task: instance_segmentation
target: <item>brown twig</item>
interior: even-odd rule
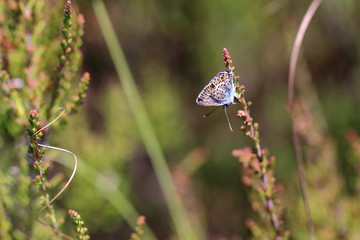
[[[298,172],[299,178],[302,197],[306,213],[307,219],[307,225],[310,235],[310,239],[315,239],[315,235],[314,226],[311,213],[311,209],[309,201],[307,194],[307,185],[305,175],[305,171],[303,155],[301,150],[301,146],[299,137],[296,132],[295,128],[294,111],[294,88],[296,68],[297,63],[300,49],[303,41],[304,36],[311,20],[322,1],[323,0],[313,0],[313,1],[306,12],[298,30],[295,40],[291,55],[289,70],[288,85],[288,98],[290,111],[292,119],[292,134],[295,150],[298,168]]]
[[[294,87],[296,68],[299,53],[303,40],[305,34],[310,22],[319,6],[322,1],[323,0],[313,0],[306,13],[305,14],[298,31],[295,40],[291,55],[289,70],[288,85],[288,98],[290,110],[292,111],[293,107],[294,99]]]

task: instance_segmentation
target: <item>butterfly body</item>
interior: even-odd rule
[[[229,69],[223,72],[219,72],[203,89],[199,94],[196,100],[196,103],[203,106],[223,106],[230,130],[233,131],[226,111],[227,106],[231,104],[235,104],[234,100],[235,96],[237,99],[236,93],[236,89],[234,83],[234,79],[232,71]],[[215,109],[203,117],[205,117],[212,113]]]
[[[233,80],[233,76],[231,72],[225,71],[223,72],[219,72],[204,88],[200,93],[196,99],[196,103],[203,106],[217,106],[228,105],[234,103],[235,91],[235,86]]]

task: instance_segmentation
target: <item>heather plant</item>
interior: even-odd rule
[[[300,207],[299,199],[297,200],[290,196],[291,202],[296,202],[294,210],[289,217],[293,219],[292,226],[293,232],[293,236],[298,239],[306,238],[307,234],[312,239],[357,239],[358,231],[353,226],[359,224],[357,220],[352,213],[359,211],[356,201],[358,201],[358,197],[344,192],[346,179],[356,179],[359,177],[353,176],[341,176],[341,172],[339,168],[340,163],[337,157],[335,139],[331,138],[329,131],[329,127],[322,112],[319,97],[312,84],[306,77],[299,79],[302,83],[297,85],[299,89],[299,96],[295,96],[295,74],[297,61],[304,36],[310,22],[322,1],[320,0],[314,0],[310,5],[302,21],[298,31],[291,56],[289,74],[289,106],[291,111],[293,130],[293,137],[298,165],[298,173],[302,196],[302,200],[304,207]],[[353,154],[357,152],[354,147],[358,144],[356,134],[349,132],[348,139],[351,150],[347,161],[351,162]],[[292,196],[295,191],[289,191]],[[305,231],[304,226],[307,226],[307,232]],[[352,164],[356,165],[357,159]]]
[[[144,235],[143,229],[145,222],[145,218],[144,216],[140,216],[137,221],[135,229],[135,232],[132,233],[130,237],[130,240],[141,240],[143,233]]]
[[[294,190],[289,190],[289,201],[296,203],[293,210],[289,215],[293,236],[298,239],[302,239],[309,235],[311,239],[356,239],[358,235],[358,230],[353,227],[359,225],[358,218],[354,217],[353,213],[359,211],[358,204],[356,204],[358,197],[346,191],[346,182],[353,178],[356,182],[358,178],[357,174],[351,175],[343,176],[339,167],[341,164],[336,151],[336,139],[331,137],[330,130],[321,107],[320,99],[312,83],[305,77],[298,80],[303,83],[296,85],[299,89],[299,96],[295,97],[294,91],[295,85],[295,71],[300,48],[308,26],[322,0],[314,0],[309,7],[300,26],[295,42],[291,58],[289,73],[289,101],[291,110],[293,125],[293,135],[298,163],[300,185],[302,189],[302,205],[299,198],[296,199],[292,196],[296,196]],[[357,148],[359,143],[357,134],[353,130],[341,134],[345,134],[348,142],[349,148],[349,154],[346,161],[353,166],[358,165],[359,158]],[[307,232],[304,226],[307,226]]]
[[[51,199],[50,194],[56,191],[59,177],[66,182],[59,173],[47,174],[50,166],[45,159],[45,153],[49,132],[47,123],[58,115],[58,107],[64,108],[65,116],[51,126],[52,131],[67,121],[68,116],[76,112],[77,107],[82,104],[90,78],[88,73],[81,74],[80,70],[82,58],[81,49],[84,24],[84,19],[82,15],[72,13],[72,1],[67,1],[61,15],[62,2],[52,3],[48,1],[31,1],[4,1],[0,3],[0,37],[1,41],[0,50],[0,133],[1,137],[0,148],[2,152],[0,182],[0,239],[14,239],[47,238],[54,234],[58,236],[67,236],[61,232],[62,214],[55,214],[56,208],[52,203],[55,199]],[[40,222],[54,231],[38,231]],[[42,212],[41,207],[46,208],[45,220],[40,216]],[[26,127],[29,140],[24,135]],[[29,143],[28,154],[26,152]],[[41,203],[38,205],[39,198]]]
[[[84,227],[84,223],[79,214],[74,210],[69,210],[68,213],[71,217],[74,222],[76,227],[75,229],[77,233],[76,238],[78,240],[87,240],[91,238],[89,237],[91,236],[87,235],[87,229],[88,228]]]
[[[276,185],[276,181],[272,170],[275,163],[275,158],[269,155],[268,151],[260,146],[260,139],[259,124],[254,121],[250,114],[250,107],[252,103],[245,99],[245,86],[239,84],[241,78],[236,75],[234,80],[237,84],[236,90],[239,96],[238,100],[242,107],[242,110],[239,110],[237,115],[243,122],[241,129],[251,140],[253,144],[253,148],[238,149],[233,151],[233,155],[238,158],[242,166],[242,180],[245,185],[248,186],[251,192],[251,202],[253,209],[259,216],[262,220],[255,221],[251,219],[247,219],[247,225],[252,231],[253,236],[257,239],[264,239],[268,238],[281,239],[286,239],[290,236],[284,225],[281,203],[278,194],[280,188]],[[229,52],[225,47],[223,52],[225,67],[233,72],[235,71]]]

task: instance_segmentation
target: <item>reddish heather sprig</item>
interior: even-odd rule
[[[277,190],[275,187],[275,179],[271,169],[274,163],[275,157],[268,157],[268,153],[265,149],[261,149],[259,133],[259,124],[254,122],[250,114],[250,107],[252,103],[244,98],[245,87],[242,85],[237,85],[238,101],[242,106],[242,110],[239,110],[237,116],[242,119],[244,124],[241,128],[244,132],[252,141],[254,145],[254,149],[247,148],[240,150],[233,150],[233,156],[238,157],[243,166],[243,181],[246,185],[250,186],[258,192],[261,198],[266,210],[268,218],[269,218],[277,239],[284,239],[288,237],[288,232],[284,230],[283,223],[280,219],[279,208],[276,199]],[[231,56],[226,48],[223,48],[223,54],[226,68],[233,70],[234,72],[235,68],[232,64]],[[240,78],[234,74],[236,84]]]
[[[360,171],[360,136],[353,130],[351,130],[346,132],[346,137],[347,141],[350,146],[349,156],[348,165],[350,165],[353,169],[353,176],[350,176],[352,181],[353,187],[356,191],[356,192],[360,192],[360,177],[359,179]]]
[[[76,239],[79,240],[86,240],[90,239],[90,236],[87,234],[88,228],[86,228],[83,220],[82,220],[80,215],[74,210],[69,210],[68,213],[71,217],[73,221],[74,222],[76,227],[75,228],[76,233],[77,231]]]
[[[79,14],[77,18],[78,27],[77,34],[77,45],[76,45],[78,48],[81,47],[83,42],[82,43],[82,38],[84,34],[84,29],[85,19],[83,14]]]
[[[29,127],[27,131],[30,141],[28,152],[31,154],[35,161],[33,165],[35,171],[37,175],[33,181],[37,187],[42,193],[42,203],[46,208],[48,210],[48,214],[46,215],[49,219],[51,223],[51,227],[54,229],[55,233],[58,233],[58,224],[55,215],[55,211],[53,205],[50,204],[50,198],[48,193],[48,189],[49,185],[46,180],[45,174],[49,168],[48,164],[43,164],[42,158],[45,152],[45,148],[39,146],[38,144],[43,136],[43,131],[38,131],[40,128],[39,119],[39,115],[38,110],[34,109],[29,112]]]
[[[135,228],[135,232],[131,234],[131,236],[130,240],[141,240],[141,237],[143,234],[144,233],[143,230],[145,223],[145,216],[140,216],[137,221],[136,227]]]
[[[61,60],[65,61],[68,56],[72,50],[72,46],[71,44],[73,39],[73,35],[71,29],[72,25],[71,18],[71,10],[72,4],[70,0],[68,0],[65,5],[64,10],[64,17],[63,21],[64,27],[63,26],[62,33],[64,38],[61,43],[63,54],[64,55],[60,56],[60,60]]]
[[[236,69],[234,68],[236,67],[232,66],[232,62],[231,57],[227,49],[225,48],[223,49],[224,65],[227,67],[225,68],[229,68],[233,70],[233,71]]]
[[[62,53],[59,56],[59,64],[54,72],[54,76],[48,88],[52,90],[50,103],[47,107],[47,118],[49,119],[51,115],[51,111],[55,103],[55,102],[59,95],[59,89],[61,80],[65,78],[64,71],[65,66],[69,63],[69,59],[72,52],[72,44],[73,38],[72,29],[71,14],[71,10],[72,4],[70,0],[68,0],[65,5],[64,10],[63,26],[62,31],[63,39],[61,42]]]
[[[34,109],[30,111],[29,116],[29,128],[27,131],[28,135],[30,139],[30,143],[28,151],[32,155],[36,162],[37,161],[41,161],[43,155],[45,151],[45,149],[37,145],[43,136],[43,135],[42,131],[38,132],[37,132],[40,128],[39,119],[39,115],[38,110]]]
[[[70,114],[72,114],[76,112],[76,107],[81,105],[86,96],[86,91],[88,88],[88,87],[90,80],[90,74],[87,72],[85,72],[80,80],[80,81],[76,95],[75,94],[72,98],[72,102],[68,103],[67,109]]]
[[[351,150],[353,153],[355,155],[359,157],[360,157],[360,136],[353,130],[348,130],[346,134],[346,138],[349,144],[350,144]]]
[[[12,102],[9,97],[10,95],[10,93],[14,88],[11,83],[9,73],[5,70],[3,68],[3,62],[4,61],[0,60],[0,93],[2,94],[2,98],[0,99],[0,103],[3,105],[0,107],[4,109],[2,109],[5,113],[5,111],[11,109],[9,108],[13,108],[13,106]]]
[[[80,50],[82,43],[82,37],[84,33],[84,25],[85,21],[83,15],[79,14],[74,29],[72,23],[72,14],[71,12],[72,4],[70,0],[68,0],[65,5],[64,10],[63,26],[62,31],[63,38],[61,44],[62,51],[59,56],[59,64],[56,68],[51,83],[45,91],[51,91],[51,95],[50,104],[47,105],[47,117],[50,118],[51,112],[58,99],[71,97],[71,101],[65,103],[67,111],[70,114],[76,113],[76,107],[80,105],[85,96],[85,91],[87,90],[90,79],[89,73],[84,73],[78,84],[76,95],[71,96],[69,89],[76,89],[75,84],[79,73],[82,57]]]

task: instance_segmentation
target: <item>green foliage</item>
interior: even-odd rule
[[[58,107],[64,107],[69,114],[75,113],[77,108],[85,97],[85,93],[90,79],[89,74],[80,75],[82,57],[81,50],[84,21],[82,15],[75,16],[71,11],[72,5],[71,1],[66,2],[63,15],[61,3],[54,4],[47,1],[40,1],[36,0],[22,1],[9,0],[0,2],[0,37],[1,41],[0,50],[0,138],[4,140],[0,141],[0,150],[4,153],[1,157],[0,190],[0,213],[1,217],[0,232],[0,239],[17,239],[42,238],[50,234],[40,234],[35,229],[36,224],[41,224],[35,221],[37,217],[39,208],[38,203],[39,193],[35,190],[31,180],[34,176],[31,167],[33,166],[36,176],[33,181],[42,195],[41,202],[49,208],[51,227],[56,231],[60,231],[53,205],[49,205],[50,200],[49,191],[52,187],[46,176],[49,166],[42,163],[46,149],[37,145],[47,137],[48,130],[37,131],[58,112]],[[29,142],[28,156],[26,152],[27,141],[24,135],[26,127],[28,129]],[[59,125],[58,121],[55,126]]]

